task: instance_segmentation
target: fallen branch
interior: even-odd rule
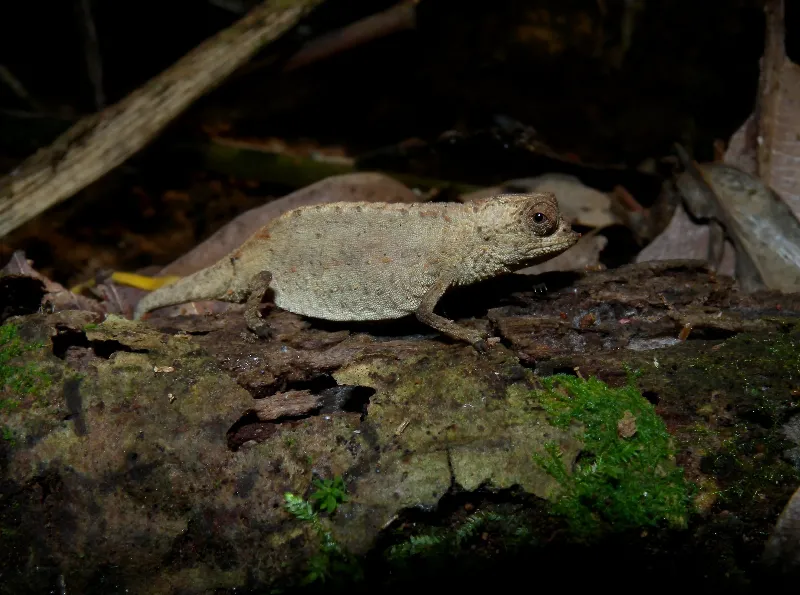
[[[381,12],[370,15],[360,20],[311,40],[306,43],[294,54],[284,62],[281,54],[271,55],[259,60],[255,60],[237,71],[232,78],[243,78],[261,70],[278,66],[284,72],[289,72],[318,62],[398,32],[415,29],[417,25],[416,12],[417,6],[421,0],[400,0],[398,3]]]
[[[420,0],[403,0],[397,4],[382,12],[370,16],[348,26],[313,40],[302,47],[284,66],[285,73],[321,60],[396,32],[413,29],[416,25],[416,6]]]
[[[48,147],[39,151],[0,181],[0,238],[53,205],[70,197],[130,157],[143,147],[194,101],[217,85],[265,45],[278,37],[323,0],[266,0],[233,25],[205,41],[169,68],[116,104],[77,123]]]

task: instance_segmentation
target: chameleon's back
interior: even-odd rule
[[[455,247],[453,218],[460,219],[465,206],[457,204],[432,204],[421,212],[400,204],[384,204],[339,203],[302,208],[284,215],[268,226],[261,238],[253,237],[242,247],[243,259],[251,254],[264,261],[248,263],[249,269],[261,268],[272,273],[271,287],[277,306],[299,314],[332,320],[376,320],[401,317],[416,310],[423,295],[440,275],[444,253]],[[259,243],[259,249],[252,251],[248,249],[250,243]]]

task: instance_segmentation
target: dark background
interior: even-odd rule
[[[267,65],[236,75],[195,104],[146,149],[103,180],[0,241],[0,257],[5,261],[14,249],[24,249],[40,270],[63,282],[81,280],[103,268],[129,269],[172,260],[242,210],[291,188],[254,184],[237,194],[196,191],[210,176],[196,164],[163,158],[170,145],[204,140],[203,126],[225,121],[229,136],[305,139],[358,156],[417,137],[429,143],[450,130],[468,136],[492,126],[499,114],[530,127],[557,153],[598,166],[623,165],[633,170],[645,160],[661,160],[679,140],[701,160],[712,159],[714,140],[726,141],[753,110],[764,38],[764,18],[761,0],[682,0],[626,2],[619,0],[496,0],[484,2],[421,0],[417,26],[287,74],[279,66],[305,42],[394,4],[384,0],[329,0],[298,27],[265,50],[256,60]],[[96,110],[84,52],[83,22],[75,0],[32,0],[0,4],[0,62],[22,82],[37,104],[33,108],[0,83],[0,166],[6,171],[81,116]],[[117,101],[239,16],[202,0],[94,0],[91,4],[99,45],[107,105]],[[499,146],[478,142],[419,165],[426,175],[481,185],[533,173]],[[184,189],[192,199],[180,216],[160,198],[167,189]],[[794,3],[787,2],[787,44],[790,57],[798,55]],[[623,16],[627,5],[638,6],[628,47],[623,42]],[[641,190],[636,198],[647,205],[656,197]],[[161,246],[159,250],[142,248],[143,237]]]

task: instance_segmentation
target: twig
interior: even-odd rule
[[[76,9],[79,15],[82,25],[84,44],[84,51],[87,68],[87,73],[93,89],[95,109],[99,111],[105,107],[105,97],[103,89],[103,79],[102,62],[100,54],[96,31],[91,9],[91,0],[77,0]]]
[[[216,86],[266,44],[278,37],[323,0],[267,0],[230,27],[220,32],[194,49],[168,69],[117,103],[98,113],[81,120],[49,146],[30,157],[17,169],[0,181],[0,238],[53,205],[71,196],[123,162],[147,144],[168,124],[198,98]]]
[[[616,185],[612,191],[613,195],[618,199],[620,203],[624,205],[627,210],[633,212],[642,212],[645,210],[642,206],[626,188],[621,185]]]
[[[8,68],[1,64],[0,65],[0,78],[11,90],[16,96],[25,102],[36,111],[39,111],[39,106],[35,100],[29,94],[22,83],[13,74]]]
[[[240,15],[246,13],[249,8],[250,8],[249,3],[244,0],[209,0],[209,3],[222,9]]]
[[[331,32],[307,43],[295,54],[288,60],[283,69],[285,73],[302,67],[396,32],[416,28],[416,6],[420,0],[403,0],[385,11],[372,15],[336,31]]]
[[[284,72],[292,71],[393,33],[416,27],[416,5],[421,0],[403,0],[397,4],[383,12],[371,15],[357,22],[309,41],[287,60],[283,67]],[[260,70],[274,66],[280,60],[280,56],[271,56],[256,61],[239,70],[233,77],[242,78]]]

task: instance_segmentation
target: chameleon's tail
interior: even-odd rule
[[[134,320],[139,320],[145,313],[160,308],[198,300],[226,299],[229,294],[230,284],[232,280],[232,271],[225,271],[225,267],[231,267],[230,261],[224,259],[213,265],[196,272],[172,284],[160,288],[142,298],[137,304],[134,315]]]

